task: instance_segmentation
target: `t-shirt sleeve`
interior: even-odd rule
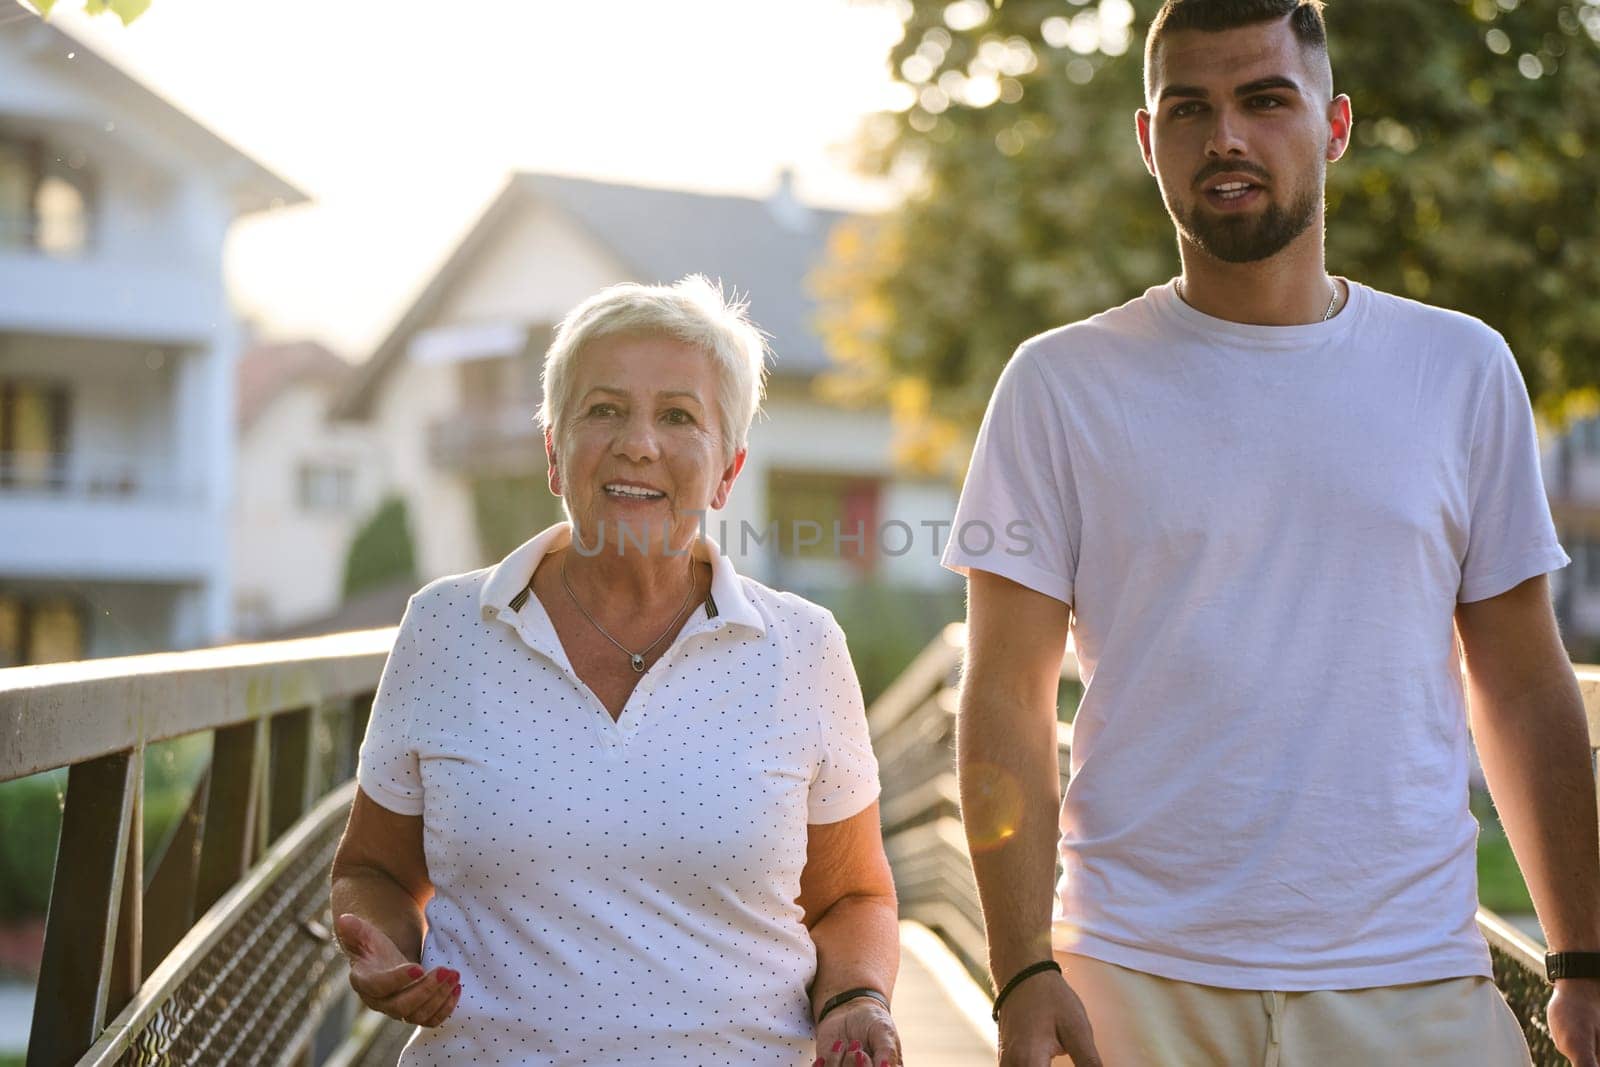
[[[839,822],[865,810],[879,795],[878,765],[871,744],[861,690],[842,629],[830,615],[823,619],[815,650],[816,661],[803,676],[812,680],[813,695],[818,703],[822,757],[810,787],[807,822],[812,825]]]
[[[1049,384],[1026,347],[1011,359],[999,378],[979,433],[942,562],[946,568],[968,576],[974,569],[993,573],[1072,605],[1082,522],[1063,426]]]
[[[358,758],[357,779],[362,791],[382,806],[401,815],[415,816],[423,813],[423,794],[418,756],[411,740],[410,724],[424,690],[426,665],[417,631],[423,617],[413,597],[407,608],[381,677]]]
[[[1526,387],[1509,348],[1501,340],[1487,374],[1474,425],[1468,477],[1469,526],[1458,600],[1467,603],[1496,596],[1528,579],[1560,568],[1571,562],[1558,541],[1542,479],[1536,431]]]

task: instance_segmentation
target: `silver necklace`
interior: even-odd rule
[[[569,582],[564,558],[561,573],[562,584],[573,603],[594,628],[612,644],[629,657],[631,667],[635,673],[642,673],[645,669],[645,657],[672,632],[687,611],[692,600],[697,585],[691,571],[691,583],[683,604],[666,629],[653,641],[639,652],[633,652],[612,636],[588,611],[578,599]]]
[[[1332,318],[1338,299],[1339,293],[1337,282],[1329,278],[1331,290],[1330,302],[1321,321],[1325,322]],[[1184,285],[1182,277],[1177,280],[1177,295],[1187,303],[1186,297],[1184,293]]]

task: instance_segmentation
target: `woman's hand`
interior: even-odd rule
[[[427,972],[419,965],[407,959],[381,930],[353,913],[337,916],[335,924],[336,935],[349,960],[351,986],[366,1006],[387,1016],[416,1025],[432,1027],[442,1024],[452,1013],[461,993],[460,973],[442,968]]]
[[[861,997],[842,1004],[829,1013],[817,1027],[817,1057],[813,1067],[898,1067],[903,1063],[898,1034],[890,1013],[877,1001],[868,997]]]

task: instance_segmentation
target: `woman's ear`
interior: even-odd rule
[[[719,510],[724,507],[731,492],[731,489],[747,458],[747,449],[740,449],[735,453],[730,462],[721,474],[711,502],[712,507]]]
[[[561,496],[563,491],[561,485],[559,464],[556,452],[552,428],[546,427],[544,431],[544,442],[548,465],[547,476],[550,491],[557,496]]]

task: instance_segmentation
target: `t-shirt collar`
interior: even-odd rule
[[[545,556],[570,544],[572,538],[570,522],[560,522],[544,530],[517,548],[490,570],[482,586],[480,605],[483,618],[489,619],[518,614],[525,604],[520,599],[539,563]],[[703,534],[695,555],[710,562],[712,573],[709,603],[705,605],[713,628],[731,624],[748,626],[759,635],[765,635],[766,623],[744,592],[742,581],[728,558],[712,538]]]
[[[1287,326],[1267,326],[1239,323],[1210,316],[1186,303],[1178,293],[1178,278],[1174,278],[1164,285],[1153,287],[1148,291],[1160,311],[1180,323],[1190,332],[1227,344],[1230,348],[1264,350],[1303,349],[1341,340],[1353,330],[1366,312],[1367,290],[1360,283],[1347,279],[1348,301],[1331,319],[1326,321]]]

